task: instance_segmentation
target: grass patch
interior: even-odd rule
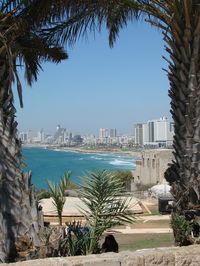
[[[151,215],[160,215],[159,211],[158,211],[157,207],[154,209],[149,208],[151,212],[150,216]]]
[[[127,250],[134,251],[140,249],[152,248],[163,247],[174,246],[174,239],[172,234],[140,234],[136,235],[136,234],[126,243],[120,243],[120,238],[119,241],[119,250],[122,251]]]

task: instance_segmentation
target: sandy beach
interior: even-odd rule
[[[31,143],[25,143],[27,144],[22,144],[22,147],[29,148],[43,148],[53,150],[69,151],[83,153],[109,153],[123,155],[131,156],[136,157],[141,157],[141,152],[139,151],[125,151],[119,148],[102,148],[94,147],[96,148],[80,147],[67,147],[56,145],[43,144]]]

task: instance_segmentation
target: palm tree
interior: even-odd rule
[[[84,12],[86,7],[84,1],[78,0],[52,0],[48,1],[44,0],[2,0],[0,3],[0,62],[1,66],[0,75],[0,261],[11,261],[16,258],[17,252],[15,242],[21,236],[26,235],[27,239],[32,239],[34,248],[40,246],[38,221],[37,208],[31,183],[31,173],[24,174],[21,170],[21,143],[17,136],[17,123],[15,119],[15,110],[13,96],[13,81],[15,81],[21,106],[23,106],[22,95],[22,88],[18,74],[18,68],[23,67],[25,71],[25,77],[29,85],[36,80],[41,67],[41,63],[45,61],[52,61],[56,63],[67,58],[67,54],[61,48],[65,42],[71,43],[73,39],[69,35],[73,36],[77,34],[76,30],[69,34],[66,23],[72,25],[73,23],[70,18],[77,14],[77,8],[81,7]],[[88,0],[86,4],[91,4]]]
[[[195,222],[200,229],[199,221],[200,211],[200,109],[200,84],[199,73],[200,69],[199,65],[200,53],[200,5],[199,0],[98,0],[94,1],[90,0],[73,1],[71,12],[65,22],[54,27],[55,34],[53,36],[54,39],[62,36],[63,40],[67,40],[72,44],[82,35],[86,35],[92,31],[100,31],[102,27],[106,26],[109,32],[109,42],[112,47],[118,35],[121,28],[126,26],[128,22],[137,19],[145,20],[149,23],[162,31],[163,37],[166,44],[165,49],[169,56],[165,59],[168,63],[169,67],[166,71],[169,79],[169,95],[171,99],[171,112],[174,122],[174,126],[175,134],[173,142],[173,147],[174,159],[165,174],[166,179],[172,186],[172,193],[175,199],[173,213],[183,216],[186,221]],[[175,232],[175,242],[181,245],[187,243],[193,243],[194,240],[189,239],[183,243],[178,242]],[[177,216],[172,216],[172,220]]]
[[[69,185],[70,181],[71,171],[67,171],[65,175],[63,177],[58,185],[56,185],[53,183],[49,181],[48,182],[49,191],[51,196],[53,200],[53,203],[56,208],[58,215],[59,221],[59,225],[62,226],[62,215],[65,202],[66,201],[65,192]]]
[[[62,46],[66,41],[71,42],[72,40],[66,36],[66,22],[69,18],[74,16],[74,12],[80,6],[84,5],[83,1],[57,0],[52,0],[48,1],[44,0],[2,0],[0,3],[0,62],[1,66],[0,75],[0,261],[11,261],[16,258],[17,252],[15,242],[21,236],[26,235],[27,239],[32,239],[32,243],[35,248],[40,246],[37,208],[31,183],[31,173],[24,174],[21,169],[21,143],[17,136],[17,123],[15,119],[15,110],[13,98],[13,82],[15,80],[21,106],[23,106],[22,95],[22,88],[18,74],[18,68],[23,67],[25,71],[25,78],[30,86],[34,80],[36,80],[43,61],[51,61],[57,63],[67,58],[67,54],[63,51]],[[71,31],[72,35],[77,33]]]
[[[29,6],[26,1],[0,1],[0,102],[0,261],[11,261],[15,259],[17,255],[15,243],[20,236],[25,236],[29,239],[31,238],[34,246],[39,248],[40,244],[37,209],[37,205],[35,200],[33,187],[31,184],[31,173],[24,174],[21,169],[21,145],[20,141],[17,137],[17,123],[15,120],[15,108],[13,104],[13,95],[12,86],[15,79],[21,106],[23,106],[22,97],[22,89],[18,73],[18,66],[24,65],[26,79],[30,85],[36,80],[42,61],[50,61],[58,63],[62,60],[67,58],[67,54],[56,44],[46,39],[45,35],[41,34],[43,27],[43,20],[35,19],[33,24],[33,15],[31,11],[32,1],[27,1],[31,4]]]
[[[124,190],[124,186],[123,182],[119,176],[116,176],[114,172],[110,172],[106,170],[101,171],[92,172],[87,175],[83,177],[83,189],[81,193],[80,192],[81,199],[84,203],[86,207],[82,211],[85,217],[86,221],[86,225],[89,226],[89,238],[87,234],[86,236],[89,241],[85,250],[86,254],[92,254],[98,252],[98,245],[101,237],[104,232],[108,229],[117,225],[123,225],[128,223],[132,223],[136,220],[132,213],[130,213],[130,200],[127,198],[123,199],[119,197]]]

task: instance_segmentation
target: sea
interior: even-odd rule
[[[60,178],[69,170],[73,171],[72,172],[71,181],[77,184],[81,185],[82,181],[84,177],[87,173],[92,171],[105,169],[110,170],[135,170],[135,157],[111,153],[86,153],[71,151],[67,151],[56,149],[53,150],[41,148],[26,147],[22,149],[24,167],[24,171],[32,170],[32,182],[37,190],[41,189],[45,189],[48,187],[47,180],[53,181],[55,183],[59,182]]]

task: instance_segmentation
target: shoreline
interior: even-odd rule
[[[76,152],[90,154],[90,153],[93,154],[100,153],[115,154],[127,156],[132,156],[138,158],[142,157],[141,156],[141,152],[139,151],[123,151],[119,149],[100,149],[96,148],[94,149],[90,149],[82,147],[65,147],[54,145],[38,144],[33,143],[35,144],[29,143],[31,144],[22,144],[22,148],[40,148],[52,150],[58,150],[63,151]]]

